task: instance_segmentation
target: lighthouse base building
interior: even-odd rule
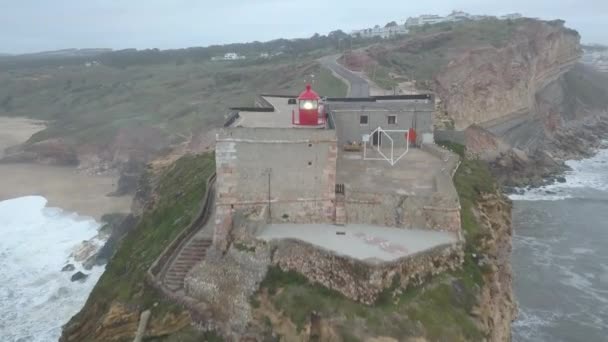
[[[416,95],[351,99],[322,99],[308,87],[299,97],[261,95],[252,108],[233,108],[225,126],[216,135],[216,171],[213,244],[219,260],[232,260],[228,265],[206,261],[186,278],[186,293],[198,298],[214,297],[209,292],[222,281],[223,271],[217,271],[217,280],[209,272],[221,267],[246,274],[266,263],[298,272],[312,281],[333,289],[354,300],[371,304],[383,290],[394,285],[394,279],[399,279],[402,289],[425,276],[460,266],[463,256],[459,200],[451,178],[459,163],[458,156],[435,145],[432,138],[433,96]]]

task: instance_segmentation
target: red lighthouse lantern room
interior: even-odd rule
[[[298,97],[297,102],[298,107],[296,116],[294,110],[292,120],[294,125],[307,126],[317,126],[325,124],[325,117],[323,111],[323,106],[321,102],[321,99],[315,91],[311,89],[311,85],[307,83],[306,88]]]

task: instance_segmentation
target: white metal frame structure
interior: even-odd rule
[[[364,147],[363,152],[363,160],[384,160],[389,162],[393,166],[409,152],[409,130],[386,130],[380,127],[378,127],[368,135],[365,135],[363,138]],[[403,133],[406,141],[406,147],[405,152],[395,158],[394,151],[394,139],[387,133]],[[387,138],[390,143],[390,158],[384,154],[381,150],[382,144],[382,139]],[[375,151],[383,157],[381,158],[371,157],[367,155],[367,145],[370,144],[371,148]],[[377,146],[373,144],[373,137],[376,133],[378,137],[378,144]]]

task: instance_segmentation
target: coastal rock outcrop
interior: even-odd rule
[[[72,264],[68,264],[64,266],[61,270],[63,272],[70,272],[75,270],[75,266]]]
[[[78,281],[83,282],[88,278],[88,275],[83,273],[79,271],[77,272],[71,276],[71,281],[74,282]]]

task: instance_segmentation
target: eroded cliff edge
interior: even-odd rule
[[[562,21],[545,22],[530,20],[518,24],[507,44],[501,48],[487,47],[472,50],[451,61],[435,78],[435,89],[442,101],[441,110],[443,119],[453,123],[456,130],[464,130],[463,142],[471,153],[491,163],[493,171],[500,183],[508,188],[527,186],[537,186],[553,181],[555,176],[566,169],[564,160],[590,157],[608,135],[608,77],[587,66],[577,63],[581,56],[580,37],[577,32],[565,27]]]

